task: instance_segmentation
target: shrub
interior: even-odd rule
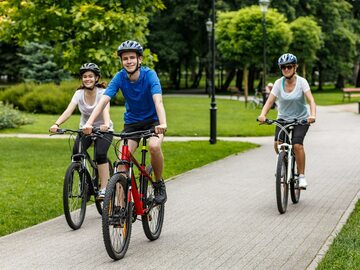
[[[29,118],[17,110],[13,108],[13,106],[8,104],[4,104],[4,103],[0,101],[0,130],[2,129],[11,128],[15,128],[21,125],[24,125],[33,123],[33,119]]]
[[[0,92],[0,101],[12,104],[20,110],[37,113],[60,114],[65,110],[77,88],[80,86],[80,81],[76,80],[69,81],[65,81],[58,85],[52,83],[42,84],[24,83],[15,85]],[[120,90],[116,97],[111,101],[112,105],[124,105],[124,99]]]

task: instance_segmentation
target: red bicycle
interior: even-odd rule
[[[103,238],[106,250],[108,254],[112,259],[117,260],[122,259],[126,254],[130,241],[132,227],[132,223],[136,221],[138,215],[141,216],[142,226],[145,234],[148,239],[152,241],[158,239],[161,233],[164,217],[164,212],[165,208],[164,204],[156,204],[154,200],[154,193],[152,173],[152,166],[146,166],[147,139],[156,135],[153,130],[145,130],[141,131],[128,133],[113,133],[113,137],[120,137],[119,143],[123,139],[123,144],[120,153],[118,153],[118,142],[114,147],[118,157],[121,156],[114,164],[116,171],[109,181],[106,190],[103,206],[102,222]],[[141,163],[139,163],[129,150],[128,143],[129,138],[142,138]],[[139,177],[135,176],[134,168],[138,168]],[[119,168],[126,168],[120,172]]]

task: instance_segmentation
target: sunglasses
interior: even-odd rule
[[[291,65],[284,65],[280,67],[282,71],[283,70],[290,70],[295,66]]]

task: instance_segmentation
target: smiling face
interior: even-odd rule
[[[130,52],[123,52],[121,55],[121,59],[123,67],[125,68],[128,73],[132,73],[133,72],[137,69],[138,65],[140,65],[142,61],[142,56],[138,56],[136,52],[134,52],[128,51]]]
[[[82,76],[82,81],[85,88],[89,89],[93,89],[98,79],[98,75],[97,77],[92,71],[86,71]]]
[[[285,78],[289,78],[291,77],[295,74],[296,70],[296,65],[294,64],[284,64],[286,65],[282,65],[280,68],[282,72],[283,76],[287,77]]]

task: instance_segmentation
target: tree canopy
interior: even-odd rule
[[[165,8],[161,0],[141,0],[123,1],[113,0],[103,1],[97,0],[87,1],[83,0],[77,1],[26,0],[0,1],[0,39],[6,42],[14,41],[22,47],[26,42],[47,43],[53,46],[56,53],[57,61],[63,64],[64,68],[74,73],[78,71],[79,66],[85,62],[94,62],[100,65],[104,74],[108,76],[115,73],[119,64],[115,52],[120,43],[128,39],[134,39],[144,44],[146,43],[148,16],[157,10]]]

